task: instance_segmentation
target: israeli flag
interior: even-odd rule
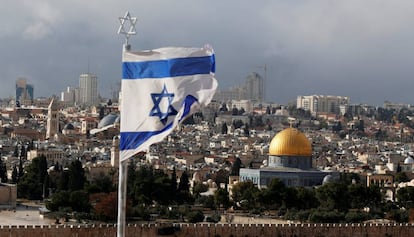
[[[211,47],[199,48],[190,48],[169,47],[139,52],[123,51],[122,71],[123,77],[121,85],[122,92],[121,99],[120,152],[120,158],[121,162],[140,152],[148,150],[151,144],[162,141],[184,118],[193,113],[202,105],[207,105],[213,97],[218,84],[214,77],[215,69],[215,62],[214,53]]]

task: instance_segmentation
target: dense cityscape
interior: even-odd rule
[[[277,223],[308,223],[411,222],[413,217],[411,210],[414,199],[413,166],[414,112],[410,105],[387,102],[381,107],[350,103],[350,97],[325,95],[297,96],[297,102],[285,105],[265,102],[264,78],[257,73],[252,73],[241,86],[219,91],[211,103],[189,118],[162,142],[152,146],[149,152],[136,155],[129,163],[128,180],[128,208],[127,217],[130,222],[144,222]],[[119,110],[117,97],[103,99],[98,96],[96,75],[87,73],[79,76],[79,87],[62,92],[61,97],[34,98],[35,86],[21,78],[16,81],[16,98],[1,100],[1,192],[0,205],[5,210],[19,210],[28,203],[37,203],[38,213],[51,223],[114,223],[117,215],[117,193],[119,154]]]

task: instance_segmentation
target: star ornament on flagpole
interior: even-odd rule
[[[177,115],[177,112],[172,105],[172,102],[174,97],[174,93],[169,93],[166,87],[165,84],[161,93],[151,93],[151,95],[154,105],[149,115],[152,116],[158,116],[161,122],[165,125],[167,122],[169,116],[172,116]]]
[[[135,26],[137,19],[136,17],[131,17],[129,11],[127,11],[124,17],[119,17],[120,25],[118,30],[118,34],[122,34],[125,36],[126,42],[125,40],[125,45],[128,45],[128,41],[130,36],[132,35],[136,35],[136,31]],[[128,31],[126,30],[127,28],[128,30]]]

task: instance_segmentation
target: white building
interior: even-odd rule
[[[349,97],[341,96],[319,95],[311,95],[309,96],[297,96],[297,109],[301,108],[305,110],[310,112],[315,115],[319,113],[326,113],[339,114],[341,111],[341,106],[348,106],[350,101]]]
[[[87,73],[85,74],[81,74],[79,78],[80,99],[80,103],[85,104],[92,105],[97,103],[98,101],[98,92],[97,77],[95,74]]]

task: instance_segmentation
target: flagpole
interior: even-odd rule
[[[118,205],[117,236],[120,237],[125,237],[126,215],[126,202],[127,196],[126,198],[127,192],[127,172],[128,170],[126,161],[120,161],[119,167],[118,196]]]
[[[120,158],[119,162],[118,191],[118,206],[117,229],[117,237],[125,237],[126,221],[127,182],[128,160],[130,157],[127,159],[121,156],[121,150],[118,158]],[[130,36],[136,34],[135,26],[136,22],[136,17],[131,17],[128,11],[127,11],[124,17],[119,17],[120,25],[118,30],[118,34],[123,34],[125,37],[125,43],[123,46],[123,52],[130,51],[131,47],[128,41]],[[129,27],[127,31],[125,27]]]

